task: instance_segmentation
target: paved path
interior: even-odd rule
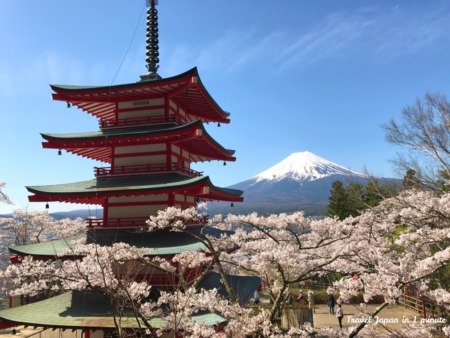
[[[376,317],[370,319],[368,315],[362,316],[367,320],[371,320],[371,324],[376,324],[376,329],[385,334],[390,330],[397,330],[404,326],[407,323],[421,322],[421,315],[417,312],[415,312],[400,305],[389,305],[379,312]],[[335,315],[330,315],[329,310],[327,305],[317,305],[314,317],[314,326],[317,332],[320,327],[324,327],[339,328],[338,320]],[[362,313],[361,308],[357,305],[344,304],[342,307],[344,312],[343,327],[357,326],[361,321],[361,316]],[[365,309],[366,314],[372,312],[378,305],[367,305]]]
[[[383,324],[387,326],[402,326],[402,320],[413,322],[414,317],[418,320],[420,320],[420,314],[404,307],[399,305],[389,305],[382,310],[376,317],[372,319],[372,323],[378,322],[378,324]],[[323,326],[338,327],[338,322],[336,316],[329,314],[329,310],[327,305],[317,305],[314,317],[314,326],[319,327]],[[356,319],[363,313],[358,305],[344,304],[342,308],[344,312],[343,326],[354,326],[359,324]],[[364,312],[368,313],[373,312],[378,305],[367,305]],[[363,317],[368,319],[368,315]]]

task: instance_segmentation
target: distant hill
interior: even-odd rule
[[[74,219],[78,217],[83,218],[88,218],[92,216],[97,216],[95,217],[102,218],[103,216],[103,209],[90,210],[88,209],[76,209],[78,210],[74,210],[62,212],[50,212],[49,214],[56,219],[62,219],[67,218]],[[9,214],[4,214],[6,215],[0,215],[0,217],[10,217],[13,215]]]
[[[305,151],[292,154],[285,159],[270,168],[251,178],[233,185],[228,188],[244,190],[244,203],[235,203],[231,209],[230,203],[220,202],[213,202],[208,204],[208,213],[212,214],[245,213],[255,211],[261,214],[290,212],[302,210],[309,216],[318,216],[325,215],[331,188],[334,181],[339,180],[346,184],[354,181],[365,185],[371,177],[365,174],[349,169],[320,157],[310,152]],[[399,180],[386,178],[376,178],[380,181],[396,182]]]
[[[102,218],[103,216],[103,209],[90,210],[86,209],[78,209],[80,210],[75,210],[64,212],[58,212],[50,213],[50,215],[56,219],[60,219],[67,218],[73,219],[78,217],[85,218],[93,217],[94,216],[98,218]]]

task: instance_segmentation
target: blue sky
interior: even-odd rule
[[[220,126],[208,125],[209,133],[225,147],[236,150],[237,161],[224,166],[219,161],[194,166],[210,176],[215,185],[227,186],[249,178],[275,164],[294,152],[307,150],[351,169],[389,177],[402,177],[393,171],[390,161],[399,149],[387,143],[380,125],[400,116],[401,109],[428,91],[450,95],[450,1],[403,1],[264,0],[160,0],[158,4],[160,37],[160,76],[174,76],[196,66],[207,89],[220,106],[231,113],[231,124]],[[58,156],[56,151],[42,149],[40,133],[80,132],[98,130],[97,120],[75,108],[67,109],[64,103],[51,100],[49,84],[86,85],[106,85],[136,82],[145,71],[145,0],[83,0],[71,1],[41,0],[37,1],[3,0],[0,4],[0,103],[1,122],[0,145],[0,180],[7,184],[4,190],[14,202],[14,206],[0,205],[0,213],[10,212],[14,208],[45,208],[40,204],[28,204],[26,186],[80,181],[93,178],[93,167],[101,164],[69,154]],[[51,211],[77,209],[80,205],[52,203]]]

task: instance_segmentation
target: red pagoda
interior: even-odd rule
[[[230,123],[229,114],[220,108],[207,91],[201,81],[196,67],[176,76],[162,79],[158,74],[158,20],[155,0],[151,0],[147,13],[147,74],[141,77],[140,82],[120,85],[91,87],[51,85],[54,100],[66,102],[68,107],[75,106],[99,119],[99,131],[70,134],[42,134],[44,148],[67,152],[106,163],[107,167],[94,167],[95,179],[80,182],[41,186],[28,186],[30,202],[63,202],[100,206],[103,211],[103,218],[88,219],[89,229],[85,235],[86,241],[107,245],[121,241],[148,250],[148,256],[170,256],[183,251],[202,249],[202,244],[180,233],[171,233],[162,231],[144,234],[135,230],[144,228],[150,215],[171,206],[183,209],[196,206],[199,201],[227,201],[231,203],[243,201],[242,191],[214,186],[209,177],[191,168],[192,163],[216,160],[221,161],[235,161],[234,152],[223,147],[208,134],[203,123]],[[67,293],[40,302],[0,311],[0,327],[12,327],[20,324],[48,328],[58,328],[80,330],[88,337],[94,330],[110,328],[111,322],[97,315],[98,309],[91,309],[91,314],[84,294],[81,302],[75,293]],[[11,247],[10,252],[15,255],[14,262],[20,262],[20,257],[31,255],[37,259],[52,259],[70,246],[66,240],[56,240],[49,244],[41,243]],[[154,286],[169,287],[171,282],[162,274],[154,274],[149,282]],[[260,281],[253,278],[244,291],[248,294],[240,298],[248,298]],[[206,224],[206,218],[190,225],[192,231],[203,228]],[[204,322],[218,323],[224,318],[203,318]],[[84,312],[80,316],[78,306],[83,302]],[[39,311],[44,306],[55,311]],[[95,300],[91,299],[90,304],[95,307]]]
[[[194,206],[200,201],[218,201],[240,202],[242,191],[227,189],[214,186],[208,177],[191,168],[192,163],[216,160],[221,161],[235,161],[234,152],[223,147],[208,134],[203,123],[229,123],[229,114],[222,110],[209,94],[202,83],[196,68],[176,76],[163,79],[157,73],[159,60],[158,31],[158,19],[154,1],[152,1],[147,12],[147,72],[138,83],[111,86],[89,87],[52,85],[53,99],[66,102],[68,107],[75,106],[99,119],[99,131],[74,134],[42,134],[44,148],[62,150],[98,161],[106,163],[108,167],[95,167],[95,180],[55,185],[26,187],[33,195],[28,197],[31,202],[62,202],[98,205],[103,208],[103,219],[90,220],[90,226],[99,229],[141,228],[149,215],[171,206],[183,209]]]
[[[109,167],[95,167],[95,180],[48,186],[32,186],[27,188],[33,195],[28,198],[32,202],[65,202],[100,205],[103,209],[103,219],[92,221],[92,226],[103,228],[141,228],[149,215],[169,206],[184,208],[195,206],[197,202],[216,200],[235,202],[242,201],[241,191],[220,188],[213,185],[209,178],[191,168],[192,163],[212,160],[235,161],[234,152],[223,147],[208,134],[204,127],[204,122],[229,123],[228,115],[215,103],[202,84],[195,68],[180,75],[165,79],[146,79],[134,84],[100,87],[51,86],[54,91],[53,98],[77,107],[99,118],[100,130],[91,133],[69,134],[43,134],[43,148],[62,150],[109,164]]]

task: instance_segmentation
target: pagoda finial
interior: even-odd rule
[[[146,41],[146,60],[148,72],[146,75],[141,76],[141,81],[149,81],[158,79],[162,79],[157,73],[159,60],[158,55],[159,57],[158,22],[158,12],[156,8],[157,0],[146,0],[147,6],[147,18]]]

